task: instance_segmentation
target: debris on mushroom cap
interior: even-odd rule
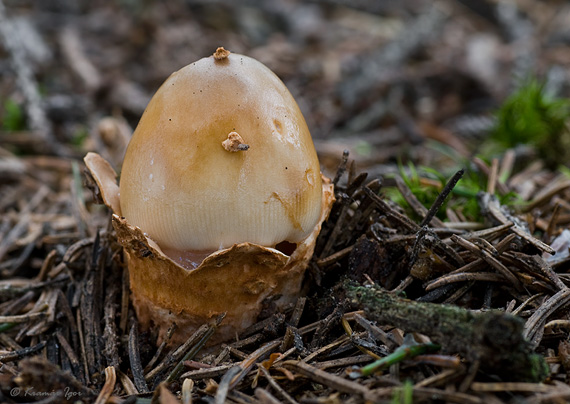
[[[242,137],[236,132],[230,132],[227,139],[222,142],[222,145],[225,150],[231,152],[245,151],[249,149],[249,145],[245,143]]]
[[[218,47],[216,51],[213,55],[216,60],[221,60],[226,58],[230,55],[230,51],[227,50],[222,47]]]

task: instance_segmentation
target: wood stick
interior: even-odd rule
[[[442,346],[444,353],[459,353],[471,361],[480,360],[481,368],[491,371],[510,381],[523,381],[540,382],[548,376],[548,368],[543,356],[533,353],[530,343],[523,337],[523,321],[518,317],[495,311],[480,313],[449,305],[416,302],[401,298],[378,287],[364,287],[348,282],[345,286],[348,296],[354,304],[364,309],[369,319],[375,321],[380,325],[391,325],[409,332],[418,332],[427,335]]]

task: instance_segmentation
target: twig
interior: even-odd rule
[[[480,238],[484,238],[489,239],[499,237],[503,233],[512,227],[515,224],[512,222],[507,222],[498,226],[476,231],[470,232],[462,235],[463,238],[467,239]]]
[[[419,216],[424,218],[428,216],[428,210],[424,206],[417,198],[404,182],[401,177],[397,176],[395,178],[396,185],[399,191],[406,201]],[[444,223],[436,217],[432,217],[429,222],[432,226],[441,228],[445,227]]]
[[[73,373],[80,381],[84,381],[84,377],[82,373],[82,369],[79,360],[77,356],[69,344],[69,343],[62,334],[58,331],[56,333],[56,337],[60,345],[63,349],[68,358],[71,363]]]
[[[414,388],[426,387],[433,384],[437,385],[442,384],[447,380],[456,377],[460,371],[460,370],[453,368],[454,369],[449,369],[442,371],[442,372],[426,378],[418,382],[414,386]]]
[[[182,388],[182,392],[181,403],[184,404],[192,404],[192,391],[194,387],[194,382],[190,379],[186,379],[183,383]]]
[[[101,345],[100,315],[99,308],[100,304],[103,300],[101,293],[101,289],[97,275],[100,275],[102,271],[98,270],[99,244],[100,238],[98,232],[93,243],[89,266],[91,270],[86,271],[80,301],[79,309],[81,313],[85,342],[85,351],[90,375],[98,373],[102,367],[101,358]]]
[[[306,297],[302,297],[298,299],[292,314],[288,322],[289,325],[294,327],[298,327],[307,299]]]
[[[529,383],[523,383],[503,382],[497,383],[491,382],[487,383],[481,382],[475,382],[471,384],[471,390],[478,392],[501,392],[505,391],[512,392],[516,391],[527,392],[539,392],[544,393],[553,392],[555,389],[555,387],[543,384]]]
[[[532,315],[527,321],[524,327],[524,337],[531,341],[534,346],[538,346],[542,337],[544,329],[544,325],[548,317],[556,310],[570,303],[570,288],[566,288],[561,290],[544,302]]]
[[[256,388],[254,393],[256,397],[260,400],[262,404],[280,404],[281,402],[268,391],[262,388],[257,387],[259,388]]]
[[[105,295],[104,310],[104,326],[103,337],[105,342],[105,346],[103,353],[106,357],[108,366],[112,366],[118,369],[120,363],[118,347],[118,340],[116,322],[115,324],[116,316],[116,300],[118,293],[119,286],[117,282],[111,282]],[[114,279],[120,279],[117,275]]]
[[[303,362],[308,363],[313,360],[318,356],[331,350],[349,341],[351,341],[350,340],[349,336],[345,335],[343,335],[335,341],[326,345],[321,347],[302,359]]]
[[[274,388],[281,396],[287,402],[291,404],[298,404],[298,402],[285,391],[275,380],[270,374],[268,370],[263,366],[258,366],[258,367],[260,371],[264,376],[268,382],[270,386]]]
[[[130,378],[125,374],[119,370],[117,370],[121,383],[125,391],[128,395],[134,395],[138,394],[136,387]]]
[[[9,362],[20,359],[24,357],[35,353],[41,350],[45,347],[46,343],[41,341],[39,344],[25,348],[15,351],[3,354],[0,354],[0,361],[5,362]]]
[[[183,368],[185,360],[186,361],[193,358],[204,346],[209,339],[213,334],[225,316],[223,315],[217,318],[215,323],[210,325],[206,332],[204,334],[196,343],[192,345],[191,349],[184,355],[167,378],[166,377],[166,382],[169,383],[174,381],[178,378]]]
[[[398,212],[389,206],[381,197],[377,195],[368,187],[364,187],[363,189],[367,196],[371,198],[373,202],[378,208],[381,212],[385,214],[407,230],[411,232],[416,232],[420,230],[420,226],[415,223],[406,216]]]
[[[20,315],[6,316],[0,316],[0,323],[20,323],[29,322],[40,319],[43,319],[47,317],[47,312],[35,312],[37,313],[32,313]]]
[[[145,368],[145,372],[147,373],[153,368],[155,364],[161,356],[162,352],[167,345],[171,338],[174,332],[176,331],[177,327],[176,323],[174,323],[167,329],[166,335],[164,339],[157,349],[155,353]]]
[[[442,276],[433,281],[426,285],[425,290],[430,291],[443,286],[446,285],[458,282],[475,281],[500,282],[505,282],[507,281],[503,275],[491,272],[478,272],[474,273],[468,272],[463,272],[461,273],[456,273]]]
[[[452,240],[464,248],[468,250],[482,259],[504,276],[508,281],[512,283],[514,287],[518,290],[522,290],[522,284],[518,279],[511,271],[484,248],[480,248],[474,244],[456,235],[451,236]]]
[[[341,377],[324,371],[301,361],[291,360],[282,363],[281,365],[287,369],[294,371],[309,379],[341,392],[358,395],[368,400],[374,401],[372,392],[366,387],[358,383],[345,379]]]
[[[98,396],[94,404],[103,404],[107,403],[113,392],[116,382],[116,376],[115,367],[110,366],[105,369],[105,373],[106,379],[105,383]]]
[[[121,321],[120,319],[119,327],[122,333],[125,334],[127,329],[128,316],[129,308],[129,298],[130,294],[129,285],[129,278],[128,269],[124,266],[122,273],[122,279],[121,286],[122,284],[121,297],[121,308],[120,315]]]
[[[354,319],[357,323],[370,333],[375,339],[381,341],[385,345],[393,348],[398,345],[395,340],[392,334],[386,332],[382,330],[382,329],[365,318],[360,314],[355,314]]]
[[[422,247],[427,248],[432,248],[440,255],[444,255],[450,259],[455,265],[464,265],[464,260],[456,251],[441,240],[433,230],[426,225],[421,228],[416,234],[416,237],[410,258],[410,265],[416,262]],[[451,269],[456,268],[442,259],[442,263]]]
[[[145,380],[150,381],[161,372],[176,362],[180,361],[181,358],[189,351],[192,346],[200,341],[208,332],[211,326],[204,324],[195,331],[188,339],[188,340],[181,345],[175,350],[167,355],[156,367],[148,372],[145,376]]]
[[[205,368],[189,371],[180,375],[180,379],[189,379],[196,380],[212,378],[216,377],[221,376],[227,372],[231,368],[236,365],[232,364],[227,364],[211,367]]]
[[[143,369],[141,363],[139,351],[138,336],[138,329],[137,324],[133,322],[130,330],[128,342],[128,350],[131,368],[135,385],[139,393],[148,393],[149,391],[148,387],[145,380],[143,373]]]
[[[346,170],[346,166],[348,161],[349,155],[349,151],[344,149],[341,161],[338,166],[336,174],[333,180],[333,185],[336,187],[337,184],[340,179]]]
[[[320,268],[329,266],[337,262],[343,258],[349,255],[352,250],[354,247],[354,245],[350,245],[352,246],[347,247],[328,256],[317,260],[316,263]]]
[[[282,341],[278,339],[265,344],[259,348],[251,354],[239,364],[239,372],[231,379],[230,390],[234,388],[241,380],[250,371],[254,364],[266,355],[272,351],[280,345]]]
[[[483,369],[492,369],[493,373],[500,374],[508,380],[529,381],[541,381],[548,375],[548,369],[544,360],[541,356],[533,353],[523,334],[523,324],[521,319],[504,313],[492,312],[476,313],[456,306],[416,302],[403,299],[377,287],[361,287],[346,283],[347,296],[356,304],[364,308],[368,317],[381,324],[388,324],[402,329],[408,332],[418,332],[431,337],[433,341],[441,345],[444,352],[464,354],[470,360],[479,360]]]
[[[223,404],[226,402],[226,398],[231,388],[232,383],[232,379],[239,374],[243,370],[238,366],[234,366],[228,370],[222,378],[219,384],[216,392],[214,404]]]
[[[464,169],[462,169],[457,172],[454,175],[446,184],[441,192],[431,206],[426,215],[422,221],[419,227],[423,227],[430,223],[437,213],[445,201],[447,197],[464,174]]]
[[[315,367],[322,370],[340,367],[341,368],[345,368],[348,366],[369,363],[371,359],[371,356],[367,354],[366,355],[362,354],[364,355],[359,355],[347,357],[348,358],[335,359],[327,361],[322,361],[314,364]]]
[[[337,194],[337,199],[340,198],[341,207],[341,211],[329,236],[320,254],[320,258],[321,257],[327,256],[337,240],[338,236],[344,231],[345,224],[345,219],[348,213],[349,207],[350,197],[346,194],[342,193],[339,197]]]
[[[537,255],[533,255],[532,259],[540,269],[544,273],[545,273],[552,282],[556,287],[557,289],[562,290],[568,289],[568,287],[563,283],[558,274],[554,271],[549,263],[541,257]]]
[[[524,211],[528,212],[541,205],[550,202],[554,196],[564,191],[570,187],[570,180],[565,180],[556,183],[544,189],[530,201],[528,205],[525,206]]]
[[[84,371],[86,383],[90,383],[90,375],[85,344],[84,331],[82,325],[82,321],[81,310],[76,310],[76,328],[78,332],[79,340],[79,347],[81,355],[83,366],[84,364]]]
[[[481,204],[487,209],[482,210],[484,214],[487,213],[495,220],[502,224],[513,223],[515,224],[511,227],[511,231],[540,250],[551,254],[555,253],[554,249],[532,236],[522,227],[518,224],[518,220],[508,218],[502,210],[502,208],[498,200],[495,196],[485,193],[480,195]]]

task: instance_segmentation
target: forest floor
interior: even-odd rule
[[[134,1],[0,0],[0,403],[42,402],[143,403],[147,402],[312,403],[562,403],[570,401],[570,170],[570,4],[564,1],[354,0]],[[153,93],[172,72],[214,52],[218,46],[261,60],[283,80],[297,101],[311,131],[323,172],[334,181],[336,201],[322,230],[305,279],[306,294],[282,313],[267,312],[237,339],[214,348],[202,348],[218,325],[205,324],[181,346],[157,345],[156,331],[140,329],[130,298],[126,264],[107,210],[86,185],[85,153],[98,152],[119,172],[127,143]]]

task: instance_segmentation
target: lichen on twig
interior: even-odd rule
[[[500,375],[508,380],[539,382],[548,376],[548,368],[542,356],[533,352],[530,344],[523,336],[523,321],[515,316],[496,311],[482,312],[475,312],[455,306],[411,301],[397,296],[378,287],[365,287],[352,284],[345,284],[347,294],[353,303],[363,308],[369,318],[382,324],[391,325],[409,332],[419,332],[428,336],[441,345],[444,352],[461,354],[471,361],[479,361],[481,368]]]

